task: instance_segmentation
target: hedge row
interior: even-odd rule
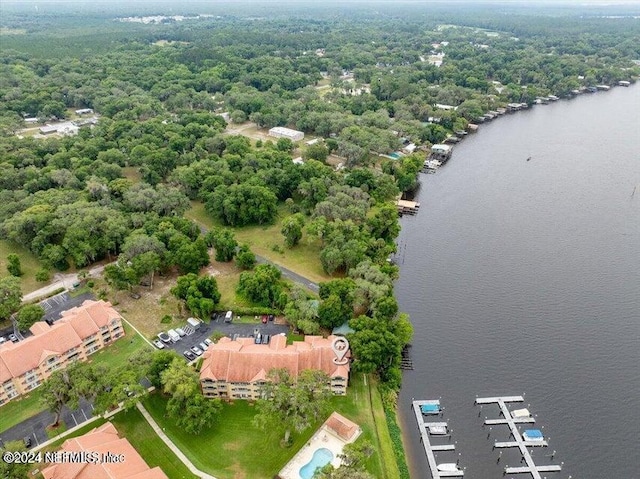
[[[396,420],[395,412],[384,407],[385,415],[388,428],[390,435],[395,456],[400,474],[400,479],[410,479],[410,475],[405,455],[402,439],[402,434],[399,426]]]

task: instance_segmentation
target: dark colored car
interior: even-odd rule
[[[184,351],[183,354],[189,361],[192,361],[196,359],[196,357],[192,352],[187,350],[188,351]]]
[[[32,442],[31,437],[27,436],[28,437],[24,437],[24,439],[23,439],[25,447],[30,448],[32,446]]]
[[[262,318],[262,323],[265,324],[268,322],[268,317],[267,315],[263,315]]]

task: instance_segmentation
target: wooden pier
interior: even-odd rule
[[[432,479],[439,479],[445,477],[460,477],[464,476],[464,471],[460,469],[453,471],[443,471],[439,470],[434,453],[438,451],[455,451],[455,444],[437,445],[432,445],[430,440],[429,427],[447,427],[447,422],[425,422],[421,406],[425,405],[436,406],[440,406],[439,400],[414,400],[412,403],[419,429],[422,443],[426,454],[431,473]]]
[[[408,345],[403,348],[403,349],[401,353],[401,360],[400,369],[405,370],[412,370],[414,369],[412,359],[410,358]]]
[[[533,441],[524,439],[517,428],[515,424],[530,424],[535,423],[534,417],[513,417],[505,404],[511,402],[524,402],[523,396],[506,396],[504,397],[498,397],[476,398],[475,402],[477,405],[490,404],[497,404],[500,408],[503,418],[497,419],[485,419],[484,425],[507,425],[510,429],[511,435],[514,441],[498,442],[493,443],[495,448],[505,448],[518,447],[527,466],[511,467],[507,466],[505,469],[505,474],[524,474],[528,473],[532,475],[534,479],[542,479],[541,472],[556,472],[561,471],[561,465],[536,465],[527,447],[545,447],[549,444],[542,439]]]
[[[420,207],[420,203],[413,201],[398,199],[396,203],[397,208],[399,216],[406,215],[416,215]]]

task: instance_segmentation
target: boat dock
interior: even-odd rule
[[[527,466],[511,467],[507,466],[505,469],[505,474],[524,474],[528,473],[532,475],[534,479],[542,479],[541,472],[556,472],[561,471],[561,465],[536,465],[527,447],[546,447],[548,444],[544,439],[540,431],[535,429],[527,430],[522,436],[516,426],[516,424],[534,424],[536,420],[532,417],[527,409],[522,409],[515,411],[509,411],[506,404],[514,402],[524,402],[523,396],[507,396],[503,397],[496,397],[476,398],[475,405],[492,404],[497,404],[503,417],[498,419],[485,419],[484,425],[507,425],[510,429],[511,435],[514,441],[500,442],[494,442],[494,448],[505,448],[518,447]]]
[[[439,400],[413,400],[412,403],[419,429],[422,442],[427,458],[432,477],[432,479],[439,479],[445,477],[460,477],[464,476],[464,470],[459,468],[457,462],[453,463],[437,464],[434,452],[441,451],[455,451],[455,444],[431,445],[431,438],[439,436],[447,436],[448,426],[447,422],[425,422],[424,415],[439,415],[441,411]]]
[[[396,203],[398,213],[400,216],[405,215],[416,215],[420,207],[420,203],[413,201],[398,199]]]

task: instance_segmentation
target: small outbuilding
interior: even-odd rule
[[[293,141],[300,141],[305,137],[303,132],[284,127],[274,127],[269,130],[269,136],[277,138],[287,138]]]

